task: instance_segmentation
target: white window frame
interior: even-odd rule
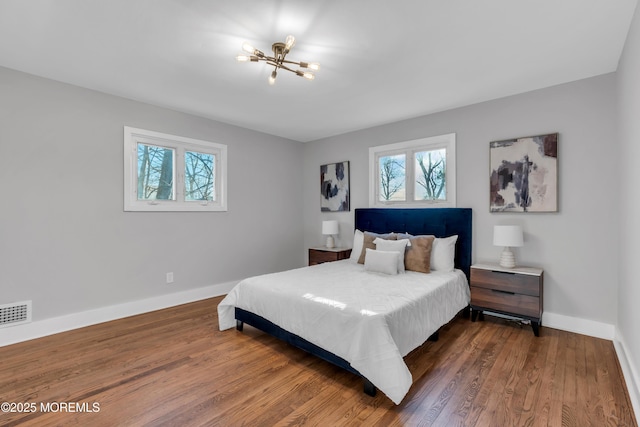
[[[227,211],[227,146],[222,144],[125,126],[124,131],[124,211]],[[138,200],[137,194],[138,154],[137,149],[138,143],[158,146],[175,150],[174,163],[174,184],[175,200]],[[185,151],[190,151],[215,155],[214,181],[216,200],[212,201],[188,201],[184,199],[185,188],[184,155]]]
[[[456,207],[456,167],[455,163],[456,133],[447,134],[369,148],[369,207]],[[446,173],[445,177],[446,187],[446,200],[414,200],[415,183],[414,158],[416,152],[434,150],[446,148]],[[379,201],[380,183],[380,177],[379,158],[399,154],[405,154],[406,164],[405,176],[406,180],[405,184],[406,200],[398,201]]]

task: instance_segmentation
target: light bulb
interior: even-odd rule
[[[244,42],[242,46],[242,50],[244,50],[245,52],[252,53],[252,55],[255,51],[254,47],[247,42]]]
[[[305,72],[301,75],[305,78],[309,80],[313,80],[315,79],[315,75],[313,73],[309,72]]]
[[[251,57],[246,55],[240,55],[236,56],[237,61],[242,62],[246,62],[250,61]]]
[[[285,43],[285,48],[287,51],[291,49],[294,45],[295,44],[295,40],[294,36],[290,35],[289,34],[286,38]]]
[[[317,63],[312,63],[302,62],[302,61],[298,64],[303,68],[307,68],[315,70],[319,70],[319,64]]]
[[[276,70],[273,70],[270,76],[268,81],[270,85],[274,85],[277,75],[277,74]]]

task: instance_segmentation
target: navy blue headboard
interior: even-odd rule
[[[455,266],[464,272],[469,280],[472,258],[472,208],[421,208],[417,209],[403,208],[364,208],[355,210],[355,228],[364,231],[379,233],[395,232],[400,233],[408,233],[414,235],[434,235],[438,237],[447,237],[453,235],[459,235],[456,245]]]

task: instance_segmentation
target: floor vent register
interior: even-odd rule
[[[0,305],[0,328],[31,322],[32,301],[22,301],[22,302]]]

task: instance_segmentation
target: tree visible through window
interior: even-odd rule
[[[379,161],[380,175],[380,199],[388,201],[391,200],[405,200],[405,162],[406,156],[403,154],[401,155],[388,156],[380,157]]]
[[[140,211],[226,211],[226,145],[126,127],[125,129],[125,210]]]
[[[370,206],[405,205],[426,205],[455,207],[455,134],[449,134],[440,136],[370,148]]]
[[[152,145],[138,144],[138,157],[137,198],[140,200],[174,200],[173,186],[174,176],[173,172],[174,168],[173,160],[174,156],[174,150]]]
[[[215,159],[214,155],[196,152],[187,151],[185,154],[185,200],[214,200],[215,196],[214,177]]]
[[[446,200],[446,149],[442,149],[429,151],[422,151],[415,154],[416,166],[416,183],[415,200]]]

